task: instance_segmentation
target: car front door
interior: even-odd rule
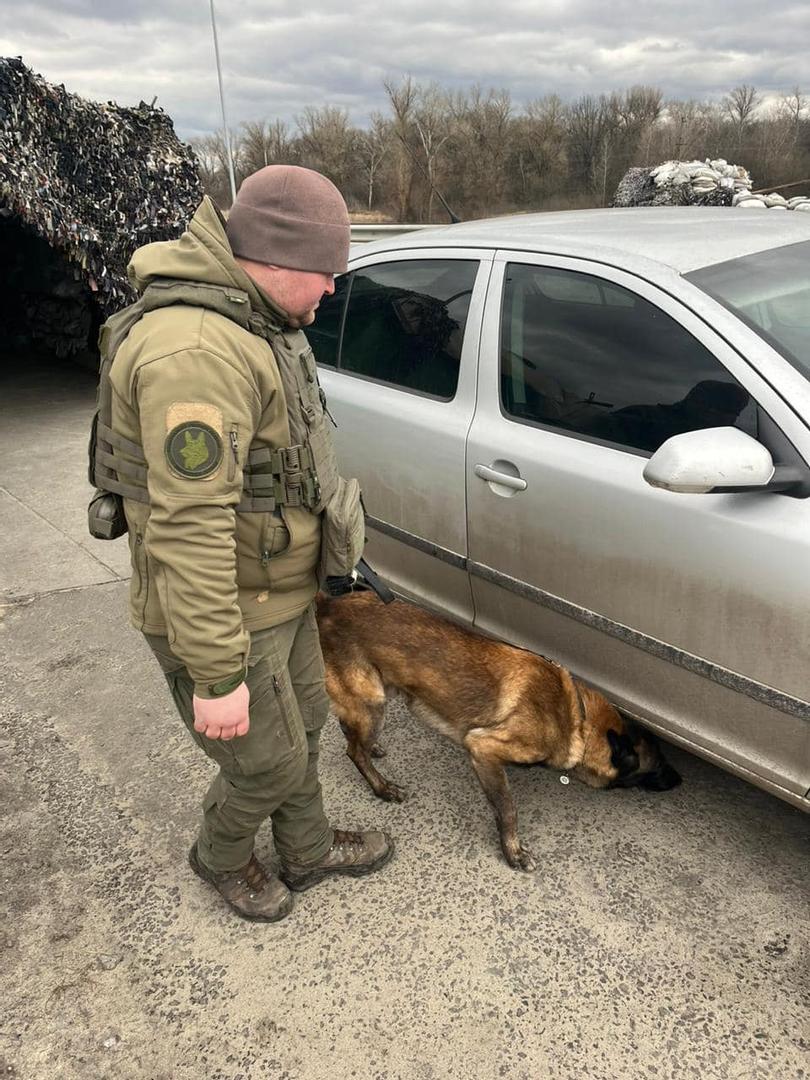
[[[466,564],[465,442],[474,410],[480,327],[492,253],[457,248],[447,251],[419,250],[363,256],[354,260],[349,272],[340,279],[334,296],[322,302],[315,324],[308,332],[320,370],[320,378],[337,425],[334,435],[342,474],[359,478],[368,515],[367,561],[399,591],[472,623],[472,599]]]
[[[757,438],[772,420],[807,454],[808,431],[773,390],[732,348],[676,299],[633,275],[580,260],[499,252],[493,265],[481,344],[479,402],[468,443],[469,564],[478,626],[557,659],[605,692],[614,702],[668,735],[797,802],[810,788],[810,712],[806,658],[810,604],[808,557],[810,500],[773,493],[683,495],[651,488],[641,476],[648,457],[665,439],[682,431],[733,424]]]

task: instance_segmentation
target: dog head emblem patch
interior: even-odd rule
[[[207,424],[200,422],[185,422],[172,429],[166,437],[165,448],[165,456],[172,470],[183,477],[191,479],[204,479],[216,472],[222,460],[223,452],[222,440],[217,432]]]

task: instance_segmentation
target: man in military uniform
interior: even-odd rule
[[[95,485],[123,500],[133,566],[130,600],[132,622],[143,632],[167,679],[178,710],[194,740],[220,768],[204,799],[202,824],[189,856],[192,868],[243,917],[273,922],[292,910],[291,890],[303,890],[332,874],[362,875],[385,865],[393,852],[392,840],[382,832],[351,833],[331,828],[324,812],[317,769],[319,736],[329,710],[313,602],[320,577],[349,572],[352,567],[324,563],[324,550],[347,550],[344,543],[326,545],[328,529],[344,529],[353,561],[362,552],[363,526],[356,482],[339,478],[313,356],[301,328],[312,323],[319,300],[334,289],[333,275],[346,270],[350,233],[346,204],[333,184],[317,172],[290,166],[269,166],[244,181],[227,222],[206,196],[180,240],[147,245],[134,253],[128,273],[142,299],[106,323],[101,340],[102,366],[93,471]],[[255,832],[269,816],[280,865],[278,878],[261,864],[254,853]]]

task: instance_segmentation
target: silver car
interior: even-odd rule
[[[368,561],[403,595],[562,663],[663,736],[806,810],[810,803],[810,214],[764,210],[653,208],[563,212],[468,222],[359,246],[309,333],[320,365],[344,472],[360,478],[369,515]]]

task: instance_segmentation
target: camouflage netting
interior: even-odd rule
[[[133,295],[126,276],[126,265],[133,251],[144,243],[178,237],[201,199],[202,189],[192,150],[176,138],[171,119],[160,109],[142,103],[134,108],[90,102],[49,83],[28,69],[20,59],[0,58],[0,253],[8,283],[0,292],[0,313],[6,346],[36,345],[62,356],[82,352],[100,319],[131,301]]]

